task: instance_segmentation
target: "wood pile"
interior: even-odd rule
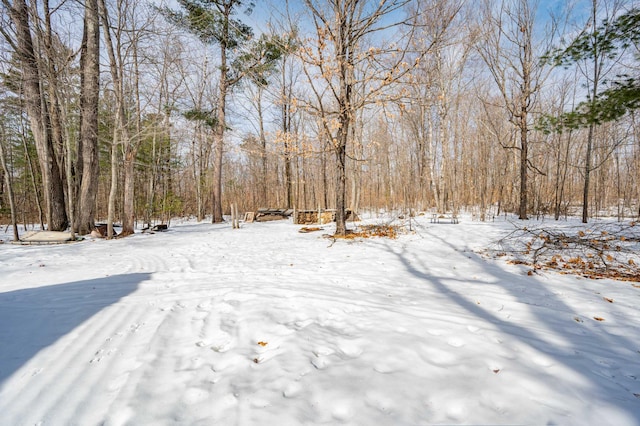
[[[277,209],[261,208],[254,214],[254,220],[257,222],[264,222],[268,221],[288,219],[293,213],[293,209]]]
[[[336,213],[336,209],[329,209],[325,210],[315,210],[297,210],[294,219],[294,223],[303,225],[323,223],[322,224],[333,222],[335,221]],[[351,220],[356,221],[360,219],[348,208],[346,211],[346,220]]]
[[[329,223],[335,220],[335,210],[324,210],[320,212],[320,216],[319,215],[317,210],[297,210],[294,219],[295,224],[309,225],[307,224]],[[321,220],[319,220],[319,216]]]

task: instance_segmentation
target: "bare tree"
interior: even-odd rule
[[[454,181],[447,171],[453,170],[453,164],[449,164],[451,157],[451,130],[454,126],[451,112],[456,96],[454,89],[461,79],[466,62],[473,45],[475,36],[472,26],[460,31],[462,20],[466,18],[461,12],[464,2],[457,0],[441,0],[428,6],[418,3],[416,26],[416,35],[412,49],[432,53],[417,65],[403,88],[407,94],[402,100],[403,121],[407,123],[409,136],[415,143],[415,164],[420,193],[420,201],[425,202],[426,193],[430,192],[436,207],[441,211],[446,210],[445,201],[454,195]]]
[[[12,181],[12,171],[8,168],[6,160],[5,143],[6,137],[4,123],[0,123],[0,162],[7,191],[7,197],[9,202],[10,210],[14,241],[19,241],[19,236],[17,222],[15,200]]]
[[[50,112],[51,107],[41,89],[41,83],[44,79],[44,73],[38,60],[39,56],[35,50],[28,8],[25,0],[19,0],[11,3],[7,0],[1,0],[8,13],[15,30],[15,38],[5,28],[0,31],[11,46],[21,66],[25,104],[37,150],[43,182],[47,225],[49,230],[63,230],[67,228],[68,222],[64,196],[64,185],[54,145]]]
[[[301,52],[301,57],[305,64],[305,72],[315,98],[315,103],[306,105],[315,111],[321,122],[322,129],[335,157],[336,187],[336,235],[346,235],[346,169],[347,149],[352,126],[356,117],[356,112],[368,103],[382,99],[383,91],[407,72],[414,65],[408,63],[407,49],[394,46],[384,49],[366,44],[369,38],[398,26],[403,20],[394,21],[394,17],[410,2],[387,0],[376,2],[361,0],[332,0],[325,2],[314,0],[305,0],[305,5],[311,16],[314,30],[313,38],[305,42]],[[368,89],[365,93],[354,90],[364,82]]]
[[[481,16],[484,38],[479,44],[478,51],[487,65],[501,96],[510,121],[519,131],[518,145],[506,145],[503,141],[499,141],[505,148],[516,149],[519,153],[520,188],[518,214],[520,219],[528,219],[528,170],[534,167],[529,157],[532,114],[537,96],[550,69],[540,62],[539,57],[547,50],[551,43],[550,38],[542,41],[548,45],[540,47],[536,36],[536,12],[538,8],[538,0],[502,0],[501,2],[485,1]],[[547,28],[545,34],[549,37],[554,34],[553,28]]]
[[[276,38],[281,46],[282,56],[280,63],[279,73],[280,95],[278,101],[280,108],[281,121],[280,134],[283,142],[285,169],[286,203],[286,208],[294,208],[294,202],[292,159],[294,148],[294,140],[293,121],[296,108],[294,104],[294,87],[297,79],[294,73],[292,61],[295,53],[300,47],[297,43],[297,30],[294,29],[288,36]]]
[[[139,90],[140,76],[138,51],[141,37],[149,21],[140,22],[136,2],[118,1],[112,17],[104,0],[99,0],[99,5],[106,50],[108,54],[114,99],[115,119],[112,144],[112,184],[110,194],[109,206],[108,237],[113,236],[112,219],[114,215],[117,178],[117,150],[122,149],[124,166],[122,236],[134,234],[135,212],[134,208],[135,190],[135,171],[134,166],[141,139],[141,111]]]
[[[183,116],[194,124],[190,151],[196,199],[196,215],[199,222],[205,218],[205,196],[207,184],[206,180],[211,156],[211,133],[216,127],[216,121],[210,113],[214,111],[217,98],[214,84],[215,80],[208,55],[204,51],[201,58],[195,58],[191,62],[177,61],[181,77],[185,82],[184,86],[189,97],[187,111],[183,112]]]

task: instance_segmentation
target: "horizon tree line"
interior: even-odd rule
[[[580,212],[583,222],[603,213],[621,218],[640,216],[640,139],[635,111],[639,105],[638,68],[639,12],[629,0],[587,0],[584,9],[544,10],[536,0],[488,0],[472,5],[462,0],[302,0],[279,11],[266,2],[231,0],[179,0],[175,9],[127,0],[90,0],[75,4],[2,0],[0,19],[0,143],[1,151],[0,216],[14,223],[38,223],[49,229],[88,234],[99,220],[108,222],[108,236],[114,236],[113,223],[122,223],[121,235],[133,234],[136,223],[166,222],[178,214],[220,222],[233,202],[244,212],[264,207],[336,209],[337,235],[347,233],[346,211],[471,211],[480,219],[511,211],[523,220],[531,216],[552,215],[555,219]],[[254,29],[247,22],[258,12],[271,11]],[[82,25],[69,25],[73,16],[83,16]]]

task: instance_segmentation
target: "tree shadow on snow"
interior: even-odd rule
[[[431,259],[420,258],[418,254],[409,252],[406,248],[399,252],[387,245],[387,252],[394,254],[408,272],[417,278],[431,284],[440,294],[444,295],[453,303],[477,319],[493,326],[495,330],[532,348],[587,380],[590,386],[588,391],[596,402],[618,407],[640,422],[637,396],[629,388],[625,399],[620,398],[621,383],[638,380],[637,375],[629,375],[630,371],[640,371],[640,359],[637,352],[640,347],[637,337],[617,335],[605,331],[586,327],[573,319],[582,315],[562,301],[559,294],[534,277],[512,273],[487,261],[474,252],[457,247],[446,239],[430,233],[427,238],[439,239],[438,243],[461,255],[461,261],[475,263],[494,279],[489,284],[463,276],[442,276],[434,272],[436,266]],[[529,310],[538,326],[533,328],[486,308],[465,294],[465,284],[484,284],[502,287],[518,303],[530,305]],[[530,363],[531,374],[537,374],[540,367]],[[549,377],[550,380],[561,381],[562,377]],[[552,334],[539,333],[540,330],[550,330]]]
[[[72,331],[97,313],[135,291],[139,284],[151,276],[147,273],[135,273],[35,288],[24,289],[0,293],[0,386],[41,350],[53,344],[59,339]]]

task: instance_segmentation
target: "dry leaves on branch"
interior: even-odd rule
[[[551,228],[530,229],[525,227],[517,229],[497,243],[496,257],[505,256],[505,251],[510,258],[509,263],[530,266],[535,270],[542,269],[555,270],[563,274],[574,274],[593,279],[608,278],[625,281],[640,282],[640,270],[637,256],[640,237],[638,230],[634,229],[635,224],[609,224],[595,226],[591,229],[566,228],[562,230]]]

